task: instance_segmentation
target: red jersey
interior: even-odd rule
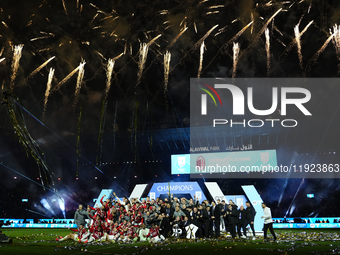
[[[80,228],[78,229],[70,229],[71,231],[76,232],[77,232],[78,237],[80,240],[87,231],[85,228],[81,229]]]
[[[134,235],[134,231],[133,227],[129,227],[131,228],[128,228],[126,232],[126,236],[133,236]]]
[[[98,232],[100,231],[95,230],[92,234],[92,237],[97,240],[101,238],[102,236],[103,238],[103,234],[104,235],[102,231]]]
[[[93,224],[92,223],[91,228],[96,228],[101,225],[101,221],[99,220],[94,219]]]
[[[109,235],[116,235],[118,232],[117,228],[113,227],[114,228],[110,228],[109,233]]]
[[[156,228],[151,228],[149,231],[148,235],[147,236],[147,237],[151,236],[149,237],[155,237],[159,235],[159,227],[154,227]]]
[[[100,203],[103,205],[104,205],[103,198],[106,196],[104,196],[100,199]],[[108,203],[106,203],[105,208],[107,211],[109,208],[109,207]]]
[[[135,224],[139,225],[143,223],[144,219],[141,215],[140,213],[135,217],[134,222]]]

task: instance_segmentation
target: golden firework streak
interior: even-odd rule
[[[85,63],[82,63],[68,75],[60,82],[57,85],[52,91],[53,92],[54,92],[60,89],[60,87],[68,81],[79,69],[81,69],[84,64],[85,66]]]
[[[298,55],[300,67],[303,68],[302,62],[303,60],[301,48],[301,41],[300,39],[301,37],[299,29],[299,24],[297,24],[294,28],[295,39],[296,41]]]
[[[332,39],[333,45],[334,45],[338,60],[338,73],[340,73],[340,25],[339,27],[336,23],[333,27],[333,35],[334,35]],[[332,31],[329,32],[332,34]]]
[[[198,77],[199,79],[202,71],[203,58],[204,50],[205,44],[204,46],[204,41],[203,41],[200,48],[200,59],[198,71]]]
[[[152,39],[150,42],[146,43],[142,43],[140,44],[139,57],[139,65],[138,74],[137,72],[138,79],[136,85],[136,87],[140,84],[141,80],[141,79],[145,65],[145,64],[147,57],[149,46],[151,46],[161,35],[160,33],[159,35]]]
[[[108,61],[107,70],[107,79],[106,84],[105,95],[104,102],[107,99],[108,95],[111,85],[112,74],[115,62],[113,59],[109,59]]]
[[[31,78],[36,74],[51,61],[56,57],[54,56],[52,57],[46,61],[31,73],[26,79],[26,81]]]
[[[171,53],[167,51],[166,52],[164,56],[164,93],[168,92],[167,91],[168,81],[169,77],[170,63],[171,57]]]
[[[62,1],[63,7],[66,15],[68,16],[68,13],[65,1],[63,0]]]
[[[267,62],[267,76],[269,75],[270,67],[270,37],[269,30],[267,27],[265,31],[266,42],[266,46]]]
[[[138,66],[139,66],[138,72],[137,74],[138,78],[136,86],[138,86],[141,80],[142,75],[146,60],[149,46],[147,43],[141,43],[140,45],[139,58],[139,62]]]
[[[16,77],[19,66],[19,64],[22,54],[22,50],[24,45],[21,44],[14,47],[13,59],[12,64],[12,73],[10,85],[10,90],[13,91],[14,86],[14,82]]]
[[[310,68],[316,61],[320,55],[325,49],[333,38],[334,38],[335,34],[336,33],[334,33],[329,36],[329,37],[318,51],[317,51],[309,62],[306,68],[308,71]]]
[[[194,45],[192,49],[193,49],[193,50],[197,48],[197,46],[202,44],[203,40],[204,42],[206,38],[211,34],[213,30],[217,28],[219,26],[218,24],[216,25],[209,30],[198,42]]]
[[[78,97],[80,92],[83,80],[85,71],[84,67],[86,63],[84,60],[80,63],[80,66],[78,74],[76,88],[75,93],[75,97],[74,106],[75,108],[78,100]]]
[[[260,37],[265,31],[265,30],[269,24],[276,16],[278,14],[282,11],[282,8],[281,8],[273,14],[266,22],[265,24],[256,36],[252,43],[248,48],[251,48],[257,41]]]
[[[54,76],[55,69],[51,68],[50,67],[49,75],[48,79],[47,86],[45,93],[44,105],[43,114],[43,118],[44,118],[47,106],[47,104],[50,93],[52,85],[53,76]]]
[[[236,76],[236,72],[237,64],[239,56],[240,46],[239,48],[239,43],[233,43],[233,67],[232,78],[235,78]]]
[[[176,42],[179,38],[188,28],[187,26],[185,29],[184,27],[181,31],[172,41],[167,47],[167,49],[171,48]]]

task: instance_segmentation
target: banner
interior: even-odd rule
[[[274,223],[273,226],[273,228],[280,228],[278,229],[285,228],[291,228],[289,229],[298,228],[340,228],[340,224],[338,223]]]
[[[27,223],[28,224],[16,223],[12,223],[11,225],[7,226],[4,225],[2,228],[75,228],[76,230],[77,226],[76,224],[49,224],[35,223],[31,224]]]
[[[175,197],[177,193],[178,194],[190,194],[192,198],[196,197],[200,202],[206,199],[205,195],[200,187],[197,182],[170,182],[170,194],[174,194]],[[154,183],[149,193],[150,199],[154,199],[158,197],[162,194],[169,194],[169,185],[168,181],[163,183]]]

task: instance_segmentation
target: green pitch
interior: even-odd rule
[[[58,242],[54,240],[58,236],[64,236],[71,232],[66,229],[7,229],[1,228],[2,232],[13,239],[13,244],[0,244],[0,254],[6,255],[19,254],[40,254],[44,255],[51,254],[59,255],[66,254],[150,254],[167,255],[193,254],[197,255],[226,254],[247,254],[251,255],[262,254],[313,254],[317,255],[322,254],[340,254],[340,231],[335,229],[319,230],[276,230],[278,238],[278,243],[270,242],[265,242],[260,238],[254,241],[248,240],[237,239],[233,242],[229,237],[223,237],[218,240],[214,239],[208,240],[201,239],[193,241],[170,238],[166,242],[157,244],[141,243],[137,242],[132,244],[110,243],[81,244],[71,241]]]

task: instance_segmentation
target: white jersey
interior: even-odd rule
[[[265,207],[263,210],[264,216],[264,224],[272,223],[273,222],[270,208],[269,207]]]

